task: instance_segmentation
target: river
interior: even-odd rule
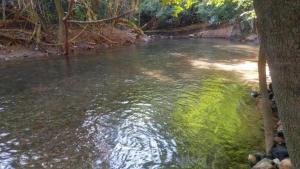
[[[28,168],[95,169],[154,169],[161,168],[165,169],[180,168],[211,169],[240,169],[247,168],[247,154],[253,150],[260,150],[263,145],[263,134],[261,128],[261,117],[255,106],[255,101],[249,94],[255,83],[250,83],[252,77],[248,68],[254,65],[257,52],[256,46],[238,44],[220,40],[209,40],[176,39],[172,40],[160,40],[153,42],[115,49],[108,49],[100,53],[71,58],[68,62],[62,58],[56,59],[30,60],[12,63],[1,63],[0,68],[0,169]]]

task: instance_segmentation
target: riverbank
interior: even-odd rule
[[[95,52],[109,48],[124,46],[129,46],[140,42],[144,42],[149,40],[148,36],[134,29],[119,29],[115,27],[109,25],[105,25],[100,28],[92,28],[88,29],[87,27],[82,28],[80,27],[72,27],[69,32],[69,36],[71,37],[69,41],[70,53],[71,56],[78,55],[88,52]],[[57,44],[56,40],[53,40],[56,35],[52,32],[44,33],[42,39],[44,40],[38,44],[35,42],[30,41],[30,35],[20,38],[19,34],[13,34],[8,32],[13,31],[21,32],[25,30],[18,30],[10,28],[6,34],[2,36],[2,34],[0,35],[2,38],[0,42],[0,62],[6,61],[27,59],[28,58],[46,58],[56,56],[65,55],[61,45]]]
[[[224,39],[237,42],[245,43],[258,44],[258,38],[256,34],[252,34],[242,35],[241,31],[237,25],[226,25],[215,27],[211,27],[206,24],[195,24],[193,25],[171,29],[159,30],[153,30],[145,31],[145,35],[139,28],[131,29],[127,29],[121,28],[121,29],[107,25],[98,28],[86,29],[88,28],[73,27],[70,31],[70,56],[79,55],[88,52],[97,52],[109,48],[113,48],[123,46],[128,46],[135,44],[152,40],[163,39],[172,39],[176,38],[187,39],[207,39],[213,38]],[[6,43],[0,42],[0,61],[21,60],[27,58],[44,58],[63,55],[62,47],[57,45],[53,40],[55,36],[54,34],[43,35],[44,42],[43,42],[38,45],[33,43],[28,42],[24,39],[20,41],[20,39],[12,44],[10,40]]]
[[[206,24],[193,24],[195,25],[190,25],[188,26],[170,29],[154,30],[145,31],[146,34],[152,36],[150,37],[166,39],[167,38],[214,38],[225,39],[238,42],[245,42],[250,43],[259,44],[258,37],[256,33],[243,33],[243,32],[238,24],[230,25],[210,26]]]

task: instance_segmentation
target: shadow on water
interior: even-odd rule
[[[113,169],[168,168],[209,168],[213,169],[244,168],[246,164],[246,154],[253,149],[261,149],[260,115],[256,112],[254,100],[250,99],[248,95],[250,88],[243,81],[242,72],[227,67],[224,69],[223,65],[231,65],[234,59],[239,61],[255,59],[256,47],[215,40],[165,40],[142,45],[104,51],[99,55],[71,58],[67,63],[64,59],[34,60],[23,63],[9,63],[0,65],[0,169],[27,168],[109,168]]]

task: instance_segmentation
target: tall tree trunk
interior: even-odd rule
[[[62,7],[61,0],[54,0],[55,5],[59,21],[57,37],[58,41],[58,42],[62,47],[62,45],[64,42],[64,34],[65,32],[63,19],[64,17],[64,11]]]
[[[299,22],[300,18],[300,0],[254,0],[254,4],[258,20],[258,31],[260,35],[262,45],[266,46],[266,54],[268,63],[271,71],[271,75],[273,82],[273,88],[279,111],[279,116],[283,124],[284,132],[286,136],[288,149],[291,159],[294,165],[295,169],[300,169],[300,26]]]
[[[36,38],[36,49],[39,49],[41,40],[41,35],[42,31],[40,30],[42,30],[42,26],[40,22],[38,22],[36,26],[37,27]]]
[[[98,0],[93,0],[91,1],[92,5],[92,10],[95,12],[96,16],[99,12],[98,9],[99,11],[99,7],[100,1]]]
[[[5,22],[6,18],[6,10],[5,12],[6,8],[6,0],[2,0],[2,18]]]
[[[273,132],[275,124],[274,117],[273,113],[272,112],[271,103],[268,97],[269,97],[267,85],[266,74],[266,59],[263,47],[261,44],[260,48],[258,61],[259,81],[260,92],[261,96],[259,99],[259,108],[263,115],[264,126],[265,142],[266,148],[266,152],[269,153],[273,145]]]
[[[40,49],[39,48],[39,45],[41,41],[41,20],[39,14],[37,12],[37,5],[38,5],[36,1],[32,1],[32,0],[27,2],[30,7],[30,8],[27,9],[28,14],[29,12],[29,17],[31,21],[35,23],[35,25],[34,30],[30,39],[30,41],[35,41],[36,45],[36,50]]]
[[[64,44],[65,48],[65,56],[68,56],[69,54],[69,23],[68,21],[72,13],[73,6],[74,0],[68,0],[68,10],[66,15],[63,19],[63,21],[65,29],[65,40]]]

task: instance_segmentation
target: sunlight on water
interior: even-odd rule
[[[247,164],[246,158],[249,151],[262,148],[262,136],[260,115],[255,108],[255,102],[249,95],[251,88],[245,81],[243,74],[253,69],[254,65],[256,47],[247,45],[240,45],[218,40],[164,40],[156,42],[123,48],[106,50],[98,55],[73,58],[67,63],[62,59],[34,60],[22,63],[8,63],[0,65],[0,169],[35,168],[61,168],[66,169],[83,168],[104,169],[179,168],[212,169],[244,168]]]

